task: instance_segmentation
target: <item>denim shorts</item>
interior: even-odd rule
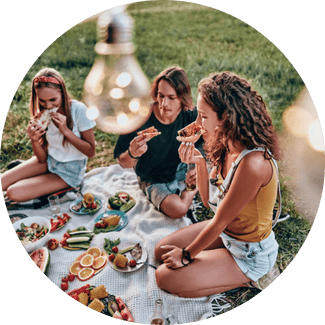
[[[222,232],[220,236],[222,238],[224,246],[226,247],[236,262],[239,267],[246,276],[252,280],[256,281],[271,270],[275,263],[277,258],[278,250],[279,246],[275,239],[273,230],[270,235],[265,239],[260,242],[245,242],[239,241],[229,236]]]
[[[77,160],[65,162],[60,162],[53,158],[52,156],[48,155],[47,162],[49,172],[56,174],[62,178],[69,186],[74,187],[78,187],[83,179],[86,169],[87,159]]]
[[[183,163],[180,163],[177,168],[174,182],[166,183],[159,183],[150,185],[143,189],[144,192],[152,203],[153,203],[159,211],[161,203],[167,196],[172,194],[176,194],[180,195],[180,193],[186,189],[186,184],[185,182],[187,170],[187,164]]]

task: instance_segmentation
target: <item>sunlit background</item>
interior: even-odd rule
[[[324,139],[319,118],[311,97],[306,88],[300,95],[294,104],[286,109],[283,115],[283,122],[285,129],[280,135],[280,145],[283,151],[283,157],[280,165],[282,173],[285,177],[285,181],[292,191],[292,196],[298,208],[310,221],[314,221],[318,208],[322,193],[324,181],[324,168],[325,164],[324,147]]]

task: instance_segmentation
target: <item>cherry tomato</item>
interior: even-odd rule
[[[75,275],[70,273],[67,277],[68,281],[71,282],[75,279]]]
[[[67,282],[62,282],[61,285],[61,289],[64,291],[68,290],[69,285],[68,284]]]

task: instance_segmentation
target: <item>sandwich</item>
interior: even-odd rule
[[[153,126],[151,127],[150,127],[146,129],[142,130],[136,133],[139,135],[144,135],[146,139],[146,142],[150,140],[154,137],[161,134],[161,132],[157,132],[159,131]]]
[[[41,111],[37,114],[31,118],[31,121],[35,123],[40,126],[43,130],[46,130],[51,120],[51,116],[50,115],[51,113],[55,113],[58,109],[58,107],[54,107],[56,108],[49,109],[45,109]]]
[[[176,138],[178,141],[183,142],[190,142],[195,143],[206,131],[202,126],[193,122],[182,129],[178,131],[178,135]]]

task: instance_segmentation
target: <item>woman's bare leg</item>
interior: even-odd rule
[[[162,247],[162,246],[169,245],[173,245],[182,248],[187,246],[194,241],[194,240],[203,229],[210,221],[206,220],[207,221],[200,222],[180,229],[169,235],[158,242],[155,248],[155,255],[157,260],[162,261],[161,256],[170,250]],[[220,248],[224,247],[224,246],[220,237],[218,237],[211,245],[206,248],[206,250]]]
[[[219,237],[203,251],[195,257],[194,261],[190,265],[175,270],[168,268],[164,264],[160,265],[156,271],[156,280],[159,287],[164,290],[182,297],[200,297],[220,293],[235,288],[244,286],[250,279],[244,275],[231,255],[224,246],[220,237]],[[160,246],[173,245],[180,248],[188,246],[209,223],[211,221],[208,220],[185,227],[180,229],[158,242],[155,249],[156,259],[162,261],[161,256],[169,250]]]
[[[57,175],[48,172],[47,163],[40,163],[35,156],[12,169],[5,172],[1,177],[2,189],[7,192],[8,198],[13,201],[23,202],[37,197],[55,192],[68,187],[68,184]]]
[[[36,198],[43,195],[50,194],[69,187],[69,186],[62,178],[55,174],[51,173],[46,173],[21,180],[12,185],[7,188],[7,195],[10,200],[21,202]]]
[[[170,293],[183,297],[201,297],[209,295],[216,294],[239,287],[245,286],[245,284],[251,280],[242,272],[233,258],[226,248],[219,248],[217,249],[203,251],[196,256],[193,262],[189,265],[175,270],[168,268],[163,263],[156,271],[156,277],[157,285],[162,289]]]
[[[1,176],[2,190],[6,191],[10,185],[14,184],[19,181],[28,178],[38,175],[46,173],[48,171],[47,167],[47,163],[40,163],[35,156],[11,169],[7,171]]]

